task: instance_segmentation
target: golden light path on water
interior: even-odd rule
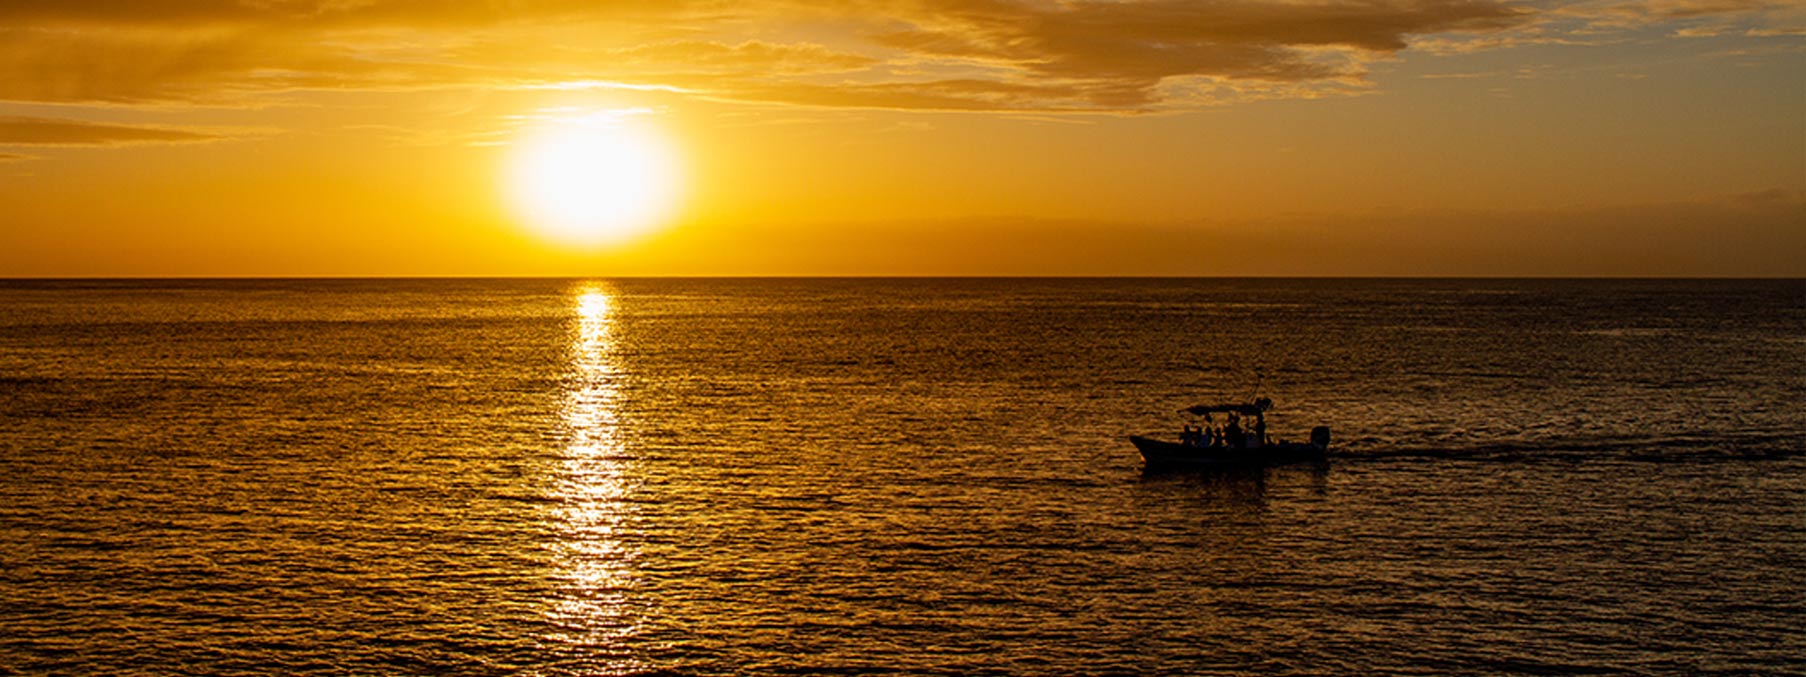
[[[583,283],[571,291],[574,320],[566,398],[561,414],[567,435],[554,490],[557,541],[553,544],[558,580],[558,592],[548,613],[555,634],[548,639],[586,672],[627,673],[637,668],[625,645],[637,631],[638,620],[629,603],[636,580],[632,567],[633,552],[622,543],[629,516],[627,500],[634,489],[620,427],[620,382],[624,375],[615,351],[613,298],[606,287],[598,283]]]

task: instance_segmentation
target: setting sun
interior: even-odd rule
[[[566,245],[596,247],[624,242],[660,226],[675,209],[679,178],[674,154],[660,133],[648,125],[638,124],[621,114],[612,112],[577,118],[558,119],[525,132],[515,144],[507,169],[508,195],[517,214],[539,234]]]

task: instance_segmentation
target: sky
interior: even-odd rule
[[[1392,0],[1376,1],[984,0],[698,1],[146,0],[0,1],[0,277],[268,276],[1021,275],[1334,276],[1806,276],[1806,0]],[[665,197],[630,209],[636,222],[590,238],[557,233],[546,214],[614,210],[650,191]],[[654,163],[585,159],[633,153],[571,133],[596,127],[658,156]]]

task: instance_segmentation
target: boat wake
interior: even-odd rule
[[[1716,431],[1710,433],[1606,437],[1577,440],[1521,440],[1453,446],[1388,442],[1372,439],[1352,439],[1346,446],[1331,452],[1329,457],[1338,461],[1393,461],[1448,460],[1476,462],[1581,462],[1614,461],[1668,463],[1775,460],[1806,456],[1801,434],[1787,433],[1726,435]]]

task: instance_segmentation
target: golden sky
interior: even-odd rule
[[[625,275],[1806,275],[1806,0],[1372,1],[991,0],[685,1],[159,0],[0,1],[0,276]],[[579,242],[545,235],[546,210],[602,206],[652,188],[672,196],[631,234]],[[597,166],[520,158],[617,152],[546,131],[593,120],[660,149],[660,179],[642,185],[645,163]],[[552,197],[519,198],[547,185]]]

